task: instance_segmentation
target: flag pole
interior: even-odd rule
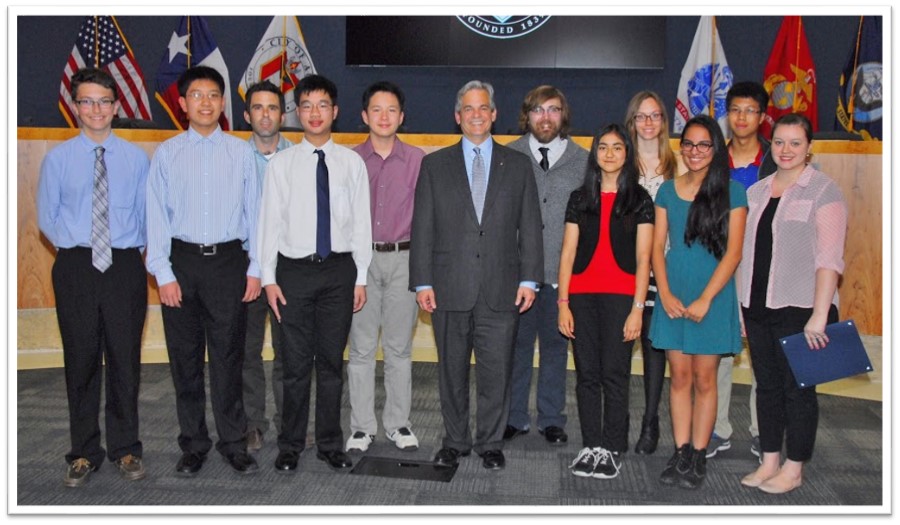
[[[98,16],[94,15],[94,27],[93,25],[94,33],[94,67],[99,69],[100,66],[99,61],[99,25]]]
[[[190,68],[191,66],[191,49],[192,45],[191,38],[191,17],[187,15],[187,43],[186,47],[187,53],[186,52],[187,61],[187,67]]]
[[[287,37],[286,30],[287,20],[287,16],[283,16],[281,47],[282,51],[280,55],[280,63],[279,88],[284,94],[283,85],[286,74],[285,68],[287,57],[286,49]]]
[[[864,17],[860,16],[857,36],[854,54],[853,67],[851,74],[851,88],[848,97],[848,102],[847,107],[849,118],[850,130],[853,130],[854,118],[854,107],[856,90],[855,86],[858,78],[857,68],[858,70],[858,57],[860,49],[861,31]]]
[[[802,30],[802,17],[798,16],[798,29],[796,35],[795,58],[792,65],[795,69],[799,69],[800,62],[799,59]],[[797,111],[797,105],[799,101],[799,79],[795,70],[794,74],[793,87],[792,111],[796,113]]]
[[[712,118],[716,120],[715,109],[715,93],[716,53],[716,41],[717,37],[716,32],[716,17],[712,15],[712,38],[710,43],[711,49],[711,67],[710,90],[709,113]]]

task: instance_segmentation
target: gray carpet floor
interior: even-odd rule
[[[141,434],[147,478],[136,482],[124,482],[110,463],[105,463],[83,488],[65,488],[62,482],[69,443],[66,395],[62,368],[17,372],[16,493],[9,498],[20,506],[78,505],[129,506],[243,505],[248,506],[274,506],[282,512],[304,512],[303,506],[585,506],[583,512],[616,512],[615,506],[671,506],[673,512],[693,506],[769,506],[881,506],[883,501],[882,403],[820,394],[820,421],[814,458],[805,468],[804,485],[790,494],[774,496],[740,486],[740,478],[754,469],[758,460],[749,453],[749,386],[734,385],[731,413],[733,427],[732,447],[709,461],[706,485],[697,491],[662,486],[656,481],[673,449],[665,387],[661,418],[665,423],[658,451],[650,456],[625,455],[620,475],[612,481],[573,477],[567,467],[582,447],[574,391],[574,372],[569,372],[567,404],[569,443],[562,447],[550,447],[535,430],[506,444],[507,467],[500,471],[486,471],[475,454],[462,459],[458,470],[450,483],[335,473],[315,457],[315,448],[308,448],[301,457],[299,472],[294,476],[277,475],[272,466],[277,453],[273,428],[268,431],[263,449],[256,454],[261,471],[252,476],[237,476],[214,450],[197,478],[187,479],[174,476],[174,466],[179,457],[173,387],[167,365],[143,365],[140,399]],[[428,461],[440,447],[442,431],[437,384],[437,364],[414,362],[412,426],[421,443],[415,452],[400,452],[380,433],[366,455]],[[632,449],[639,433],[643,407],[642,376],[632,376],[630,394],[630,444]],[[342,415],[345,439],[349,430],[349,404],[345,385]],[[375,409],[382,407],[385,394],[378,381]],[[214,430],[213,418],[208,410],[208,425]],[[275,408],[270,392],[268,403],[270,412]],[[383,368],[379,361],[377,372],[380,378]],[[271,374],[271,363],[266,363],[267,374]]]

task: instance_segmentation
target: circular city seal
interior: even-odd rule
[[[282,92],[287,93],[306,75],[315,73],[315,69],[309,56],[301,44],[289,36],[279,36],[266,39],[256,50],[245,73],[245,82],[248,86],[264,80],[269,80],[277,86],[281,86]],[[285,97],[285,113],[289,114],[294,111],[296,107],[293,96]]]
[[[472,31],[486,37],[500,39],[508,39],[520,37],[536,30],[552,17],[548,16],[529,15],[507,16],[483,16],[465,15],[456,17],[462,24]]]

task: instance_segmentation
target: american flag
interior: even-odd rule
[[[116,80],[121,106],[117,116],[135,119],[152,120],[148,96],[145,87],[143,74],[114,17],[110,16],[87,16],[81,26],[75,44],[64,68],[60,87],[59,108],[70,127],[77,127],[77,121],[72,109],[72,100],[70,92],[70,79],[77,70],[84,67],[96,67],[109,73]]]

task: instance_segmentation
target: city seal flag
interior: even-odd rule
[[[77,70],[86,67],[94,67],[107,72],[114,78],[119,95],[120,107],[117,115],[122,118],[152,120],[149,101],[143,74],[115,18],[111,16],[87,16],[81,26],[75,43],[64,68],[60,87],[59,108],[70,127],[78,127],[77,121],[72,109],[73,103],[70,92],[71,88],[70,79]]]
[[[882,140],[883,90],[882,37],[882,19],[878,16],[861,16],[858,29],[854,36],[848,59],[840,78],[835,128],[858,134],[866,140]]]
[[[767,138],[771,138],[772,127],[777,119],[784,114],[793,113],[803,114],[811,121],[813,131],[818,131],[817,92],[815,68],[800,16],[785,16],[764,71],[764,86],[770,97],[765,118],[760,128],[761,133]]]
[[[203,65],[216,69],[223,77],[225,83],[224,102],[226,107],[219,120],[222,130],[230,130],[232,121],[231,86],[228,71],[223,57],[203,16],[186,16],[181,19],[178,27],[171,36],[157,73],[156,82],[156,98],[166,110],[178,130],[183,130],[188,128],[188,121],[178,102],[179,96],[177,81],[181,74],[190,67]]]
[[[302,77],[316,73],[312,59],[306,47],[299,23],[295,16],[274,16],[257,47],[239,83],[238,91],[242,99],[246,100],[246,91],[254,84],[267,79],[280,88],[285,98],[285,127],[300,128],[294,97],[294,88]]]
[[[673,132],[677,134],[682,132],[687,121],[698,114],[706,114],[716,119],[726,137],[730,135],[725,104],[726,95],[733,83],[733,74],[728,65],[720,39],[716,29],[714,16],[701,16],[688,57],[682,70],[678,89],[673,122]]]

